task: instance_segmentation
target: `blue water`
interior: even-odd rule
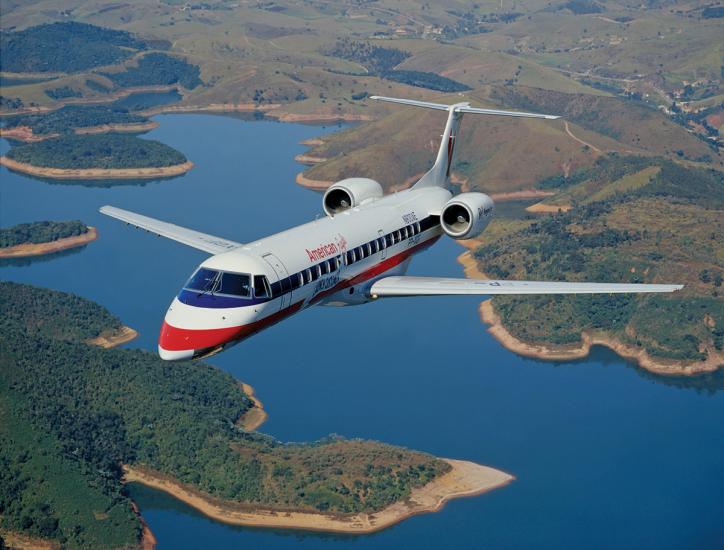
[[[471,460],[508,471],[518,478],[512,485],[478,497],[453,501],[438,513],[414,517],[382,533],[358,538],[231,527],[208,520],[164,494],[139,487],[131,489],[162,549],[211,547],[230,548],[398,548],[612,548],[716,548],[724,538],[724,423],[724,382],[721,376],[690,380],[653,377],[599,347],[587,360],[559,364],[523,359],[503,349],[484,329],[477,315],[478,298],[388,299],[351,308],[313,308],[209,360],[253,386],[271,416],[261,430],[287,441],[308,441],[330,434],[376,439],[449,457]],[[176,147],[197,164],[184,177],[146,184],[96,188],[45,183],[1,170],[0,175],[0,225],[32,220],[78,218],[99,228],[100,239],[78,252],[44,261],[2,267],[0,277],[75,292],[101,303],[142,334],[132,345],[154,350],[159,327],[168,303],[204,254],[130,228],[97,213],[98,206],[112,204],[239,241],[248,241],[321,215],[321,196],[294,185],[294,174],[301,169],[292,158],[305,149],[297,142],[335,129],[201,115],[159,116],[160,127],[147,135]],[[412,262],[412,274],[462,276],[455,258],[463,250],[450,239],[444,239]]]

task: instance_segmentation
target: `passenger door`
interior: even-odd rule
[[[271,266],[277,276],[278,280],[281,281],[287,279],[288,273],[282,262],[272,253],[268,253],[262,256],[265,261]],[[281,286],[280,309],[283,309],[289,306],[291,301],[291,288],[287,285]],[[275,299],[278,296],[274,296]]]

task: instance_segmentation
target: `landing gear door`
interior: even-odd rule
[[[380,258],[384,260],[386,258],[387,254],[386,245],[384,236],[384,232],[381,228],[379,231],[378,229],[378,237],[379,241],[381,244],[381,254]]]
[[[263,255],[263,259],[272,267],[279,281],[283,281],[287,279],[288,273],[282,262],[272,253]],[[280,287],[281,292],[281,296],[274,295],[274,298],[280,297],[280,310],[289,307],[291,300],[291,289],[288,282]]]

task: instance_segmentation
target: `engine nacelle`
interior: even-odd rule
[[[460,193],[447,202],[441,211],[440,220],[443,231],[449,236],[455,239],[468,239],[478,236],[485,228],[491,220],[494,204],[491,198],[486,194],[477,192]]]
[[[354,177],[345,179],[338,182],[328,188],[323,197],[323,206],[325,213],[329,216],[333,216],[351,208],[359,206],[369,201],[383,197],[383,190],[380,184],[374,180],[367,178]]]

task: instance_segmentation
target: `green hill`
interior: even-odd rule
[[[85,340],[119,324],[105,309],[87,300],[64,293],[6,282],[0,284],[0,415],[0,527],[59,540],[68,548],[92,547],[113,548],[137,543],[140,528],[120,481],[122,463],[150,468],[219,498],[267,508],[338,512],[374,511],[405,498],[413,487],[421,486],[450,467],[429,455],[371,441],[347,440],[335,437],[309,444],[285,444],[265,435],[245,432],[236,423],[252,404],[233,377],[206,364],[186,362],[169,365],[146,351],[102,349],[85,344]]]
[[[489,236],[480,238],[483,245],[473,252],[485,274],[498,278],[648,283],[652,282],[685,283],[685,289],[672,295],[550,296],[517,298],[496,296],[493,302],[506,328],[522,341],[538,344],[572,344],[580,342],[582,331],[597,331],[612,335],[621,341],[645,350],[654,358],[687,361],[705,360],[712,353],[721,353],[724,342],[724,303],[721,286],[724,273],[724,226],[721,214],[724,203],[724,178],[720,172],[701,169],[688,169],[667,160],[612,156],[601,158],[594,167],[561,183],[569,197],[578,197],[571,211],[520,222],[494,221]]]
[[[0,48],[4,52],[0,61],[0,70],[12,72],[76,72],[100,66],[117,63],[133,55],[133,50],[142,50],[147,47],[145,42],[124,31],[115,30],[79,22],[72,21],[39,25],[15,32],[1,32],[0,37]]]

